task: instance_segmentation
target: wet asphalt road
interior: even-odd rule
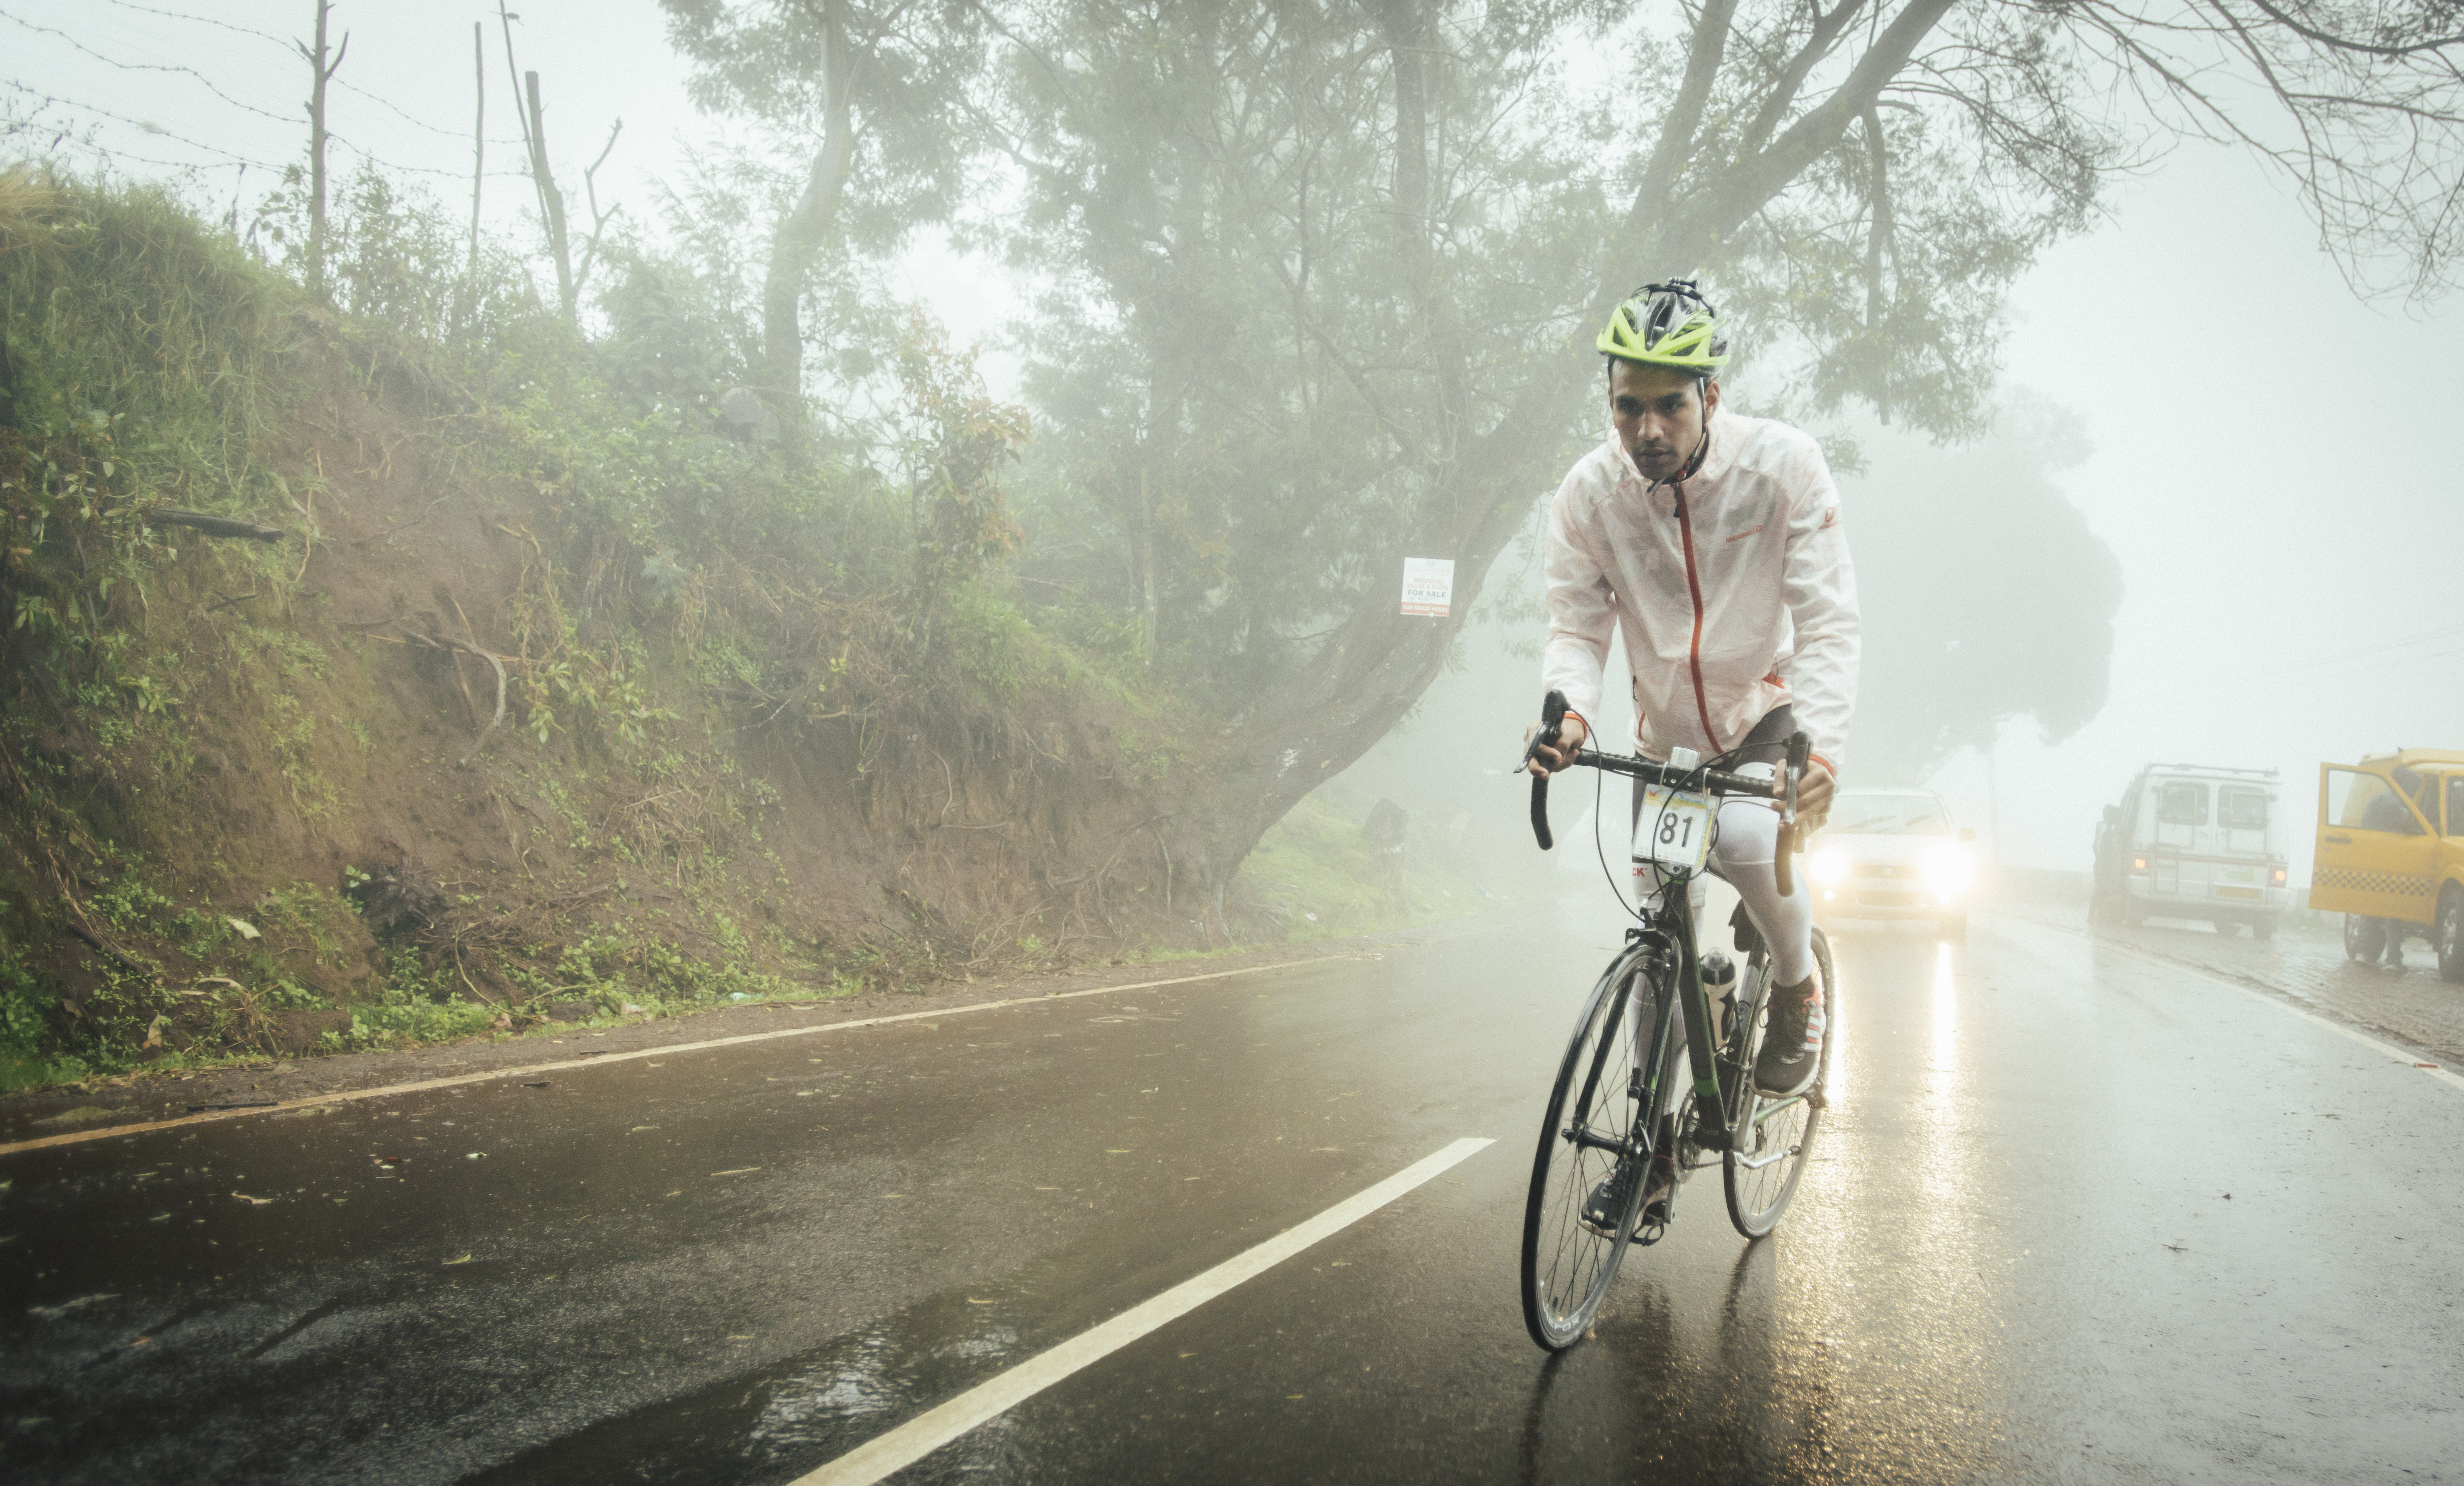
[[[1615,941],[1617,921],[1584,902],[1453,931],[1361,960],[588,1069],[116,1140],[0,1158],[0,1464],[11,1481],[782,1482],[1469,1135],[1499,1142],[1329,1240],[1083,1371],[909,1469],[898,1480],[2452,1480],[2464,1426],[2464,1091],[2232,987],[2018,918],[1980,915],[1965,947],[1904,929],[1842,933],[1840,1092],[1795,1205],[1773,1239],[1749,1247],[1728,1228],[1713,1171],[1683,1187],[1668,1240],[1631,1256],[1594,1339],[1552,1363],[1523,1334],[1514,1272],[1523,1193],[1545,1085],[1580,993]]]

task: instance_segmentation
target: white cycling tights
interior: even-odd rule
[[[1729,799],[1721,804],[1711,856],[1718,874],[1737,890],[1754,925],[1771,950],[1773,987],[1797,985],[1814,973],[1811,895],[1800,859],[1795,865],[1793,892],[1784,898],[1778,892],[1775,866],[1779,815],[1770,805],[1752,799]],[[1648,866],[1638,869],[1637,888],[1645,894],[1644,905],[1655,912],[1661,909],[1665,888]],[[1691,886],[1691,909],[1695,913],[1698,943],[1705,942],[1700,918],[1707,894],[1707,883],[1698,877]],[[1770,765],[1745,765],[1737,773],[1769,777],[1774,772]],[[1639,817],[1641,785],[1636,785],[1636,813]]]

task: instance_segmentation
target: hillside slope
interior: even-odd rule
[[[8,827],[0,862],[0,1036],[13,1056],[316,1043],[510,1024],[558,1003],[638,1006],[961,973],[999,961],[1116,953],[1161,920],[1171,875],[1147,826],[1163,768],[1190,758],[1162,699],[1032,623],[981,579],[1006,530],[993,476],[1023,429],[923,326],[907,348],[915,436],[903,483],[813,442],[732,439],[709,410],[627,390],[627,370],[512,294],[461,309],[458,337],[322,309],[162,197],[18,173],[0,183],[0,502],[14,535],[0,562],[11,623],[1,654],[0,785]]]

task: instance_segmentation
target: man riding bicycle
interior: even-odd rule
[[[1649,285],[1619,305],[1595,344],[1608,362],[1609,438],[1571,469],[1550,507],[1545,566],[1550,631],[1543,660],[1545,687],[1564,692],[1570,705],[1556,744],[1536,749],[1531,767],[1545,775],[1570,767],[1591,733],[1613,633],[1622,633],[1638,713],[1636,745],[1655,761],[1681,747],[1739,772],[1771,773],[1793,730],[1804,729],[1814,745],[1799,798],[1799,813],[1815,821],[1827,812],[1853,707],[1859,649],[1855,582],[1833,478],[1814,438],[1782,423],[1722,411],[1719,371],[1728,357],[1723,319],[1689,280]],[[1778,813],[1763,801],[1731,798],[1719,808],[1714,855],[1771,955],[1771,1016],[1754,1073],[1757,1088],[1773,1097],[1794,1096],[1812,1083],[1821,1060],[1824,995],[1813,948],[1811,897],[1800,876],[1786,898],[1776,884]],[[1665,882],[1653,884],[1645,905],[1658,912]],[[1689,907],[1699,914],[1705,886],[1696,878]],[[1652,1196],[1671,1178],[1656,1170]],[[1603,1192],[1593,1205],[1616,1211]]]

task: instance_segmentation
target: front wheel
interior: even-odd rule
[[[1836,976],[1826,935],[1817,926],[1812,943],[1823,985],[1825,1031],[1815,1080],[1801,1095],[1769,1100],[1752,1086],[1752,1070],[1768,1018],[1768,995],[1762,1014],[1756,1016],[1744,1050],[1741,1117],[1724,1162],[1724,1184],[1728,1210],[1735,1229],[1749,1239],[1763,1237],[1773,1230],[1793,1198],[1812,1148],[1824,1099],[1838,1031]]]
[[[2384,925],[2373,917],[2346,914],[2343,925],[2343,945],[2349,960],[2367,962],[2378,960],[2386,945]]]
[[[1638,1027],[1644,1041],[1656,1041],[1650,1025],[1657,997],[1650,951],[1639,946],[1618,957],[1595,988],[1573,1033],[1552,1089],[1531,1172],[1522,1250],[1522,1299],[1528,1327],[1535,1342],[1560,1352],[1580,1340],[1599,1309],[1632,1235],[1640,1206],[1640,1191],[1632,1192],[1612,1235],[1585,1224],[1582,1211],[1595,1187],[1640,1158],[1639,1113],[1658,1086],[1646,1088],[1636,1051]]]

